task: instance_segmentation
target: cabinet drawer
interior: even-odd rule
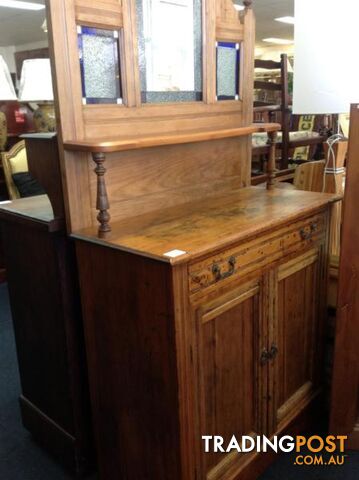
[[[322,239],[326,232],[326,213],[324,212],[293,223],[270,233],[265,233],[229,249],[196,262],[189,266],[189,291],[193,293],[219,283],[223,283],[241,275],[263,267],[290,254],[303,249]]]

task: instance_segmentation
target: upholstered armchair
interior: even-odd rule
[[[13,180],[12,174],[23,172],[28,172],[28,165],[25,145],[25,141],[23,140],[14,145],[8,152],[2,152],[2,161],[7,189],[8,189],[9,198],[12,200],[20,198],[20,194]]]

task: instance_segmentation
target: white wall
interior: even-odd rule
[[[12,72],[16,72],[15,60],[14,55],[15,51],[15,47],[13,46],[10,46],[6,47],[0,47],[0,55],[2,55],[11,73]]]
[[[0,47],[0,53],[3,57],[8,66],[11,73],[15,73],[16,69],[14,53],[16,52],[37,49],[44,48],[48,47],[48,41],[41,41],[33,42],[21,45],[13,46]]]
[[[18,45],[14,47],[16,52],[22,51],[29,50],[44,48],[48,47],[48,43],[47,39],[42,41],[33,42],[29,43],[20,45]]]

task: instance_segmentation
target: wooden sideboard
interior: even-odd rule
[[[320,394],[327,271],[330,204],[338,197],[334,195],[276,189],[274,168],[276,124],[252,125],[255,21],[251,0],[244,0],[244,11],[236,12],[232,0],[208,0],[196,3],[202,26],[194,28],[202,59],[192,69],[202,76],[200,100],[150,101],[151,89],[141,69],[144,16],[151,2],[107,0],[100,5],[90,0],[53,0],[47,3],[50,49],[53,60],[53,73],[67,229],[76,242],[90,387],[100,480],[227,480],[256,478],[272,459],[272,455],[205,455],[201,435],[237,436],[301,431]],[[113,90],[123,92],[122,98],[107,98],[107,105],[86,97],[79,47],[85,28],[108,29],[107,34],[118,38],[119,64]],[[250,187],[252,133],[268,131],[271,154],[267,189]],[[221,43],[232,49],[232,87],[226,92],[221,90]],[[102,77],[107,73],[97,61]]]
[[[112,231],[106,239],[99,239],[95,227],[74,234],[78,259],[93,411],[101,479],[213,479],[254,478],[272,458],[249,454],[205,454],[201,435],[221,435],[229,442],[232,435],[270,435],[293,431],[321,391],[328,254],[329,204],[336,198],[331,195],[276,189],[270,191],[257,187],[249,187],[178,207],[113,224]]]

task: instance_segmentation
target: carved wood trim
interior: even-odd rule
[[[254,40],[254,20],[252,11],[236,12],[231,0],[204,0],[202,12],[203,18],[203,101],[183,104],[146,105],[141,103],[137,51],[135,0],[48,0],[48,16],[49,34],[53,61],[55,101],[60,122],[59,129],[60,154],[64,179],[65,203],[69,232],[96,225],[93,197],[97,196],[91,189],[93,175],[90,158],[81,151],[105,153],[109,151],[138,150],[132,157],[144,168],[140,158],[146,153],[139,150],[152,146],[160,146],[172,150],[171,146],[202,141],[204,146],[192,147],[192,155],[199,155],[199,148],[203,150],[201,157],[206,158],[209,147],[208,141],[222,139],[222,162],[236,171],[241,187],[250,183],[250,163],[251,149],[250,132],[239,144],[235,157],[227,147],[225,139],[241,136],[230,132],[235,129],[250,126],[252,122],[251,92],[246,87],[252,84],[252,59]],[[76,27],[79,23],[87,25],[120,30],[122,87],[124,92],[124,105],[83,105]],[[241,101],[216,102],[216,36],[217,32],[223,39],[240,42],[243,38],[243,54],[241,58]],[[123,165],[112,158],[108,162],[111,167],[111,179],[107,179],[107,187],[111,198],[112,218],[124,217],[123,204],[118,200],[122,195],[112,187],[122,173]],[[93,138],[102,145],[109,140],[125,142],[112,149],[94,148]],[[66,143],[77,143],[83,144],[91,143],[90,148],[67,148]],[[146,190],[146,195],[150,195],[158,186]],[[136,172],[136,178],[140,178],[141,172]],[[211,179],[217,184],[214,174]]]
[[[98,231],[99,236],[103,237],[111,231],[111,228],[109,223],[110,219],[110,215],[108,211],[110,207],[107,194],[105,179],[106,168],[104,167],[104,163],[106,159],[105,153],[100,152],[95,152],[92,156],[95,163],[96,163],[96,167],[94,170],[97,176],[97,191],[96,208],[99,212],[97,216],[97,219],[100,225]]]

